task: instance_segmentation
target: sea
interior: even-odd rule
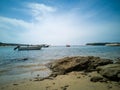
[[[51,46],[47,48],[43,48],[40,50],[36,50],[22,51],[14,50],[14,46],[1,46],[0,49],[0,85],[8,83],[14,83],[16,81],[24,79],[22,80],[24,80],[36,77],[38,74],[41,77],[45,77],[49,75],[51,72],[50,70],[46,69],[47,68],[43,65],[57,59],[65,57],[76,56],[94,56],[109,59],[113,59],[111,60],[116,61],[119,57],[120,59],[120,47],[114,46],[83,46],[77,45],[75,46],[68,47],[64,46]]]

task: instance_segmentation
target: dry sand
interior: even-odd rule
[[[92,76],[96,76],[97,74],[97,76],[99,75],[95,72],[88,73],[87,75],[85,74],[83,73],[85,72],[70,72],[72,73],[68,73],[67,75],[60,75],[56,77],[52,80],[48,79],[46,79],[42,81],[34,81],[34,79],[27,80],[21,81],[20,81],[13,83],[5,85],[0,86],[0,90],[120,90],[120,84],[119,84],[115,82],[91,82],[90,79]]]

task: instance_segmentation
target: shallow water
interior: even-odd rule
[[[43,64],[56,59],[68,56],[98,56],[102,58],[106,58],[114,60],[120,57],[120,47],[116,47],[98,46],[73,46],[69,47],[61,46],[57,46],[46,48],[42,48],[41,50],[25,51],[14,51],[13,48],[15,47],[11,46],[12,47],[8,46],[10,47],[0,47],[0,84],[13,81],[19,79],[30,78],[36,76],[38,74],[42,77],[48,75],[49,71],[45,70],[45,66],[41,65]],[[29,60],[24,60],[22,59],[26,58]]]

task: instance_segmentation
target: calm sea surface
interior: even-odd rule
[[[120,47],[116,47],[102,46],[73,46],[69,47],[61,46],[57,46],[46,48],[42,48],[41,50],[25,51],[14,51],[13,48],[15,47],[11,46],[12,47],[8,46],[10,47],[0,47],[0,84],[1,84],[14,81],[20,79],[24,79],[33,77],[37,75],[38,73],[41,77],[46,76],[51,72],[43,69],[45,69],[45,67],[41,64],[48,63],[50,61],[60,58],[68,56],[98,56],[102,58],[106,58],[114,60],[118,58],[120,58]],[[24,58],[28,58],[28,60],[23,60]]]

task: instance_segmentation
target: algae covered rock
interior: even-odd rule
[[[111,80],[118,81],[120,81],[120,64],[107,64],[109,65],[101,66],[97,67],[97,69],[98,73],[99,73],[103,76]]]

